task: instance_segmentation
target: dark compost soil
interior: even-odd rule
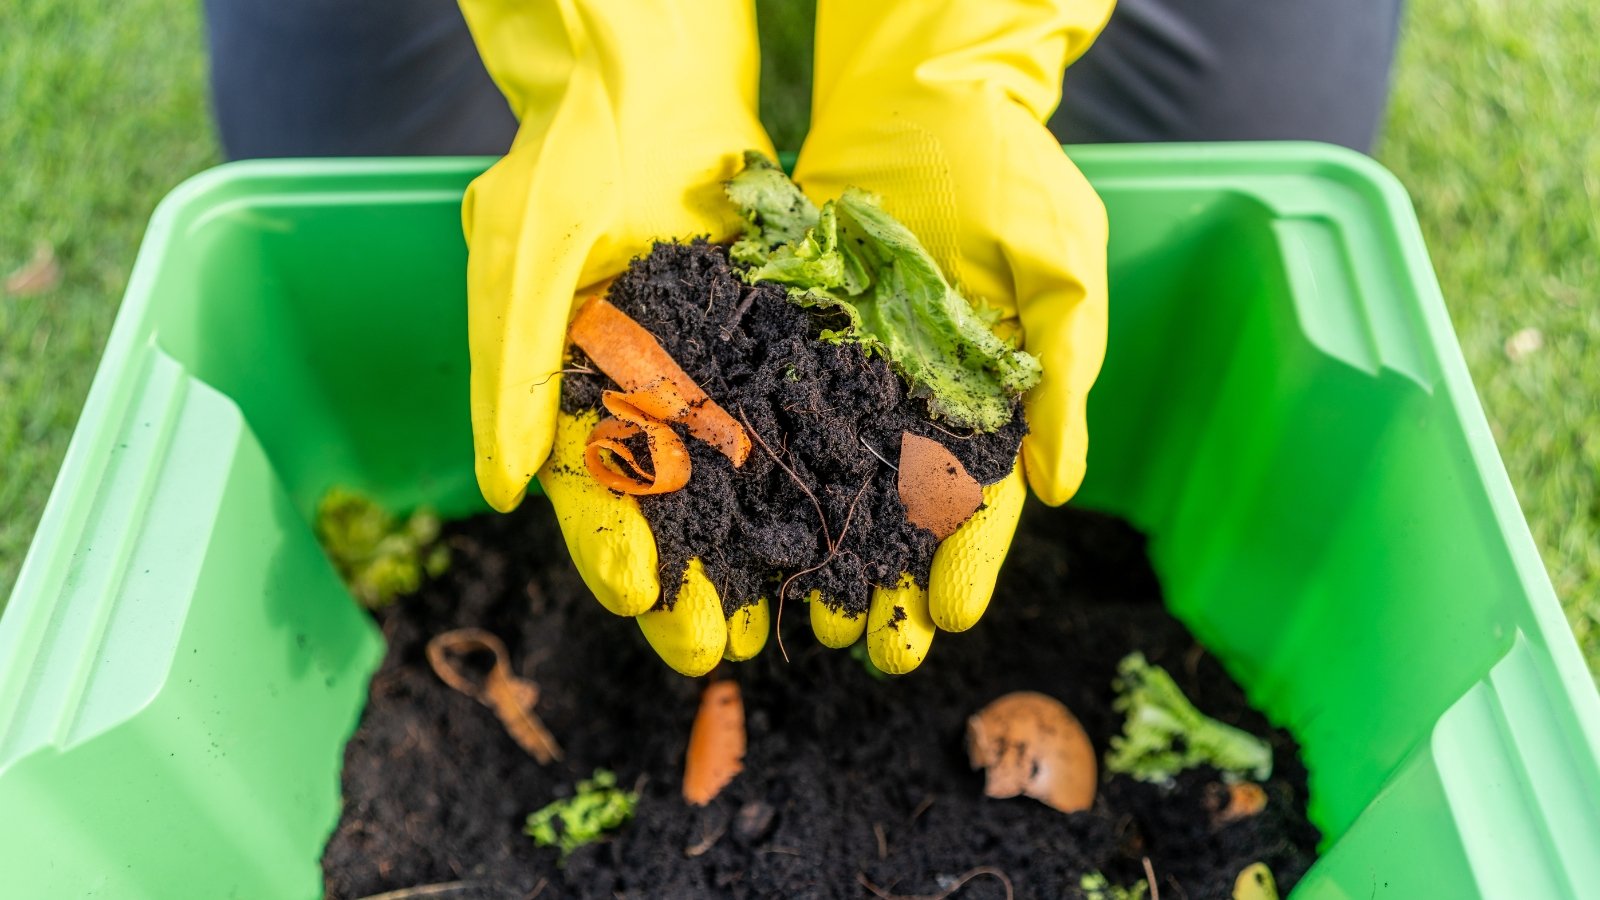
[[[752,454],[738,470],[709,444],[687,439],[693,471],[687,487],[672,493],[638,498],[657,543],[664,603],[673,603],[688,559],[700,556],[728,614],[763,597],[776,600],[784,577],[799,572],[784,594],[799,599],[818,589],[830,602],[854,612],[866,612],[872,585],[892,586],[904,571],[925,585],[937,541],[931,533],[908,523],[897,491],[897,472],[879,459],[896,460],[904,430],[937,440],[949,448],[982,485],[996,482],[1010,472],[1027,427],[1020,412],[993,434],[953,433],[936,425],[883,358],[869,357],[859,346],[826,344],[814,338],[823,323],[788,301],[783,287],[768,283],[749,286],[738,278],[724,247],[699,241],[690,244],[662,243],[632,265],[611,287],[607,299],[649,331],[711,398],[755,432]],[[601,389],[617,387],[602,375],[568,374],[563,383],[563,406],[570,411],[599,407]],[[827,532],[797,478],[804,482],[827,516]],[[780,455],[794,474],[773,462]]]
[[[1235,874],[1252,861],[1266,861],[1286,893],[1312,862],[1319,833],[1305,820],[1306,778],[1295,742],[1248,707],[1242,691],[1164,608],[1139,535],[1112,518],[1033,505],[1026,512],[988,614],[971,632],[938,635],[926,663],[908,676],[878,681],[849,652],[826,650],[808,638],[805,615],[788,617],[789,664],[770,648],[753,662],[725,667],[744,691],[749,739],[745,770],[707,808],[689,808],[679,796],[685,745],[704,681],[681,678],[661,663],[633,624],[609,615],[591,598],[568,560],[548,504],[533,497],[515,515],[482,517],[448,526],[454,569],[378,616],[391,650],[371,685],[371,701],[344,757],[344,813],[323,860],[329,898],[355,898],[411,886],[467,880],[471,888],[439,896],[495,898],[865,897],[861,877],[894,894],[936,894],[972,867],[991,866],[1008,873],[1019,898],[1077,897],[1082,874],[1099,869],[1116,885],[1143,880],[1142,856],[1150,858],[1163,898],[1228,898]],[[1271,739],[1276,760],[1265,813],[1215,830],[1210,824],[1216,773],[1190,771],[1170,790],[1105,775],[1093,810],[1065,816],[1027,798],[987,800],[963,750],[965,718],[995,697],[1015,689],[1041,690],[1065,702],[1079,717],[1101,755],[1122,722],[1111,706],[1116,663],[1134,648],[1169,670],[1202,711]],[[543,769],[512,742],[490,711],[441,684],[425,663],[424,644],[435,634],[460,626],[483,626],[504,637],[518,671],[542,687],[538,712],[567,751],[565,761]],[[612,768],[622,784],[641,786],[636,818],[610,840],[578,849],[565,864],[520,832],[525,815],[562,796],[597,767]],[[1004,897],[999,880],[970,881],[956,900]]]

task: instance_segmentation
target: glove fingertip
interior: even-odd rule
[[[929,614],[927,592],[917,584],[909,574],[903,574],[895,588],[875,588],[867,621],[867,644],[869,656],[875,666],[886,674],[897,675],[909,673],[918,667],[926,657],[936,628]]]
[[[853,615],[831,606],[823,600],[819,591],[812,591],[808,598],[809,618],[815,636],[819,643],[831,649],[844,649],[856,643],[865,631],[867,624],[867,616],[858,613]]]
[[[637,622],[647,641],[667,665],[685,676],[697,677],[711,671],[723,657],[728,645],[728,629],[716,591],[707,578],[698,558],[690,561],[676,601],[671,609],[654,609],[637,616]]]
[[[764,597],[755,603],[736,610],[727,620],[727,644],[724,654],[726,660],[734,662],[746,661],[759,655],[767,642],[771,624],[770,605]]]
[[[1047,446],[1037,435],[1031,434],[1023,439],[1022,455],[1028,487],[1041,502],[1052,507],[1063,505],[1076,494],[1086,473],[1086,462],[1083,453],[1071,453],[1062,448]]]
[[[943,630],[957,632],[968,630],[982,618],[991,600],[999,574],[1017,525],[1026,496],[1026,487],[1020,464],[1005,478],[984,488],[984,507],[939,546],[932,562],[929,580],[929,610],[934,623]]]

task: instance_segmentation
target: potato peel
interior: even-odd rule
[[[985,795],[998,799],[1026,795],[1066,814],[1087,809],[1094,803],[1097,779],[1096,752],[1079,722],[1063,704],[1039,692],[1023,691],[1001,696],[968,719],[967,744],[971,767],[986,769]]]

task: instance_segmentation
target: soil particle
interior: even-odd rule
[[[544,882],[543,898],[851,898],[863,896],[859,875],[894,894],[936,894],[954,877],[979,866],[996,866],[1014,881],[1017,897],[1076,897],[1083,873],[1101,870],[1114,885],[1141,881],[1148,856],[1164,898],[1227,898],[1237,872],[1258,859],[1268,864],[1286,895],[1313,860],[1318,833],[1305,819],[1306,777],[1294,741],[1249,708],[1241,690],[1163,607],[1138,535],[1117,521],[1077,511],[1028,508],[986,618],[965,634],[939,634],[925,663],[910,675],[880,681],[846,652],[825,650],[808,637],[803,614],[786,622],[791,663],[772,651],[726,670],[743,690],[748,736],[745,770],[705,808],[688,807],[680,794],[685,749],[703,685],[664,668],[634,626],[603,611],[569,564],[547,503],[532,497],[515,515],[482,517],[446,527],[457,564],[419,593],[377,614],[391,650],[371,685],[371,701],[345,754],[343,815],[323,860],[329,898],[358,898],[389,890],[465,879],[476,887],[450,897],[524,898]],[[1092,809],[1065,816],[1029,798],[989,800],[963,749],[966,717],[1010,690],[1037,690],[1063,701],[1079,719],[1100,755],[1122,720],[1111,708],[1116,662],[1134,648],[1169,670],[1201,711],[1270,739],[1276,762],[1262,813],[1214,828],[1219,777],[1208,769],[1186,772],[1170,790],[1104,774]],[[502,636],[519,673],[540,685],[539,714],[566,750],[564,761],[542,768],[511,740],[490,710],[444,686],[428,668],[423,647],[438,632],[472,624]],[[520,832],[525,815],[570,792],[598,766],[642,792],[635,819],[610,840],[577,849],[565,864]],[[961,900],[1003,897],[998,879],[980,877],[962,889]]]
[[[738,276],[722,246],[699,241],[690,244],[660,243],[615,281],[606,298],[650,332],[695,382],[750,430],[757,445],[740,469],[704,442],[687,440],[693,473],[686,489],[638,499],[656,537],[664,604],[674,603],[688,559],[700,556],[728,614],[762,597],[776,599],[786,575],[801,572],[783,593],[801,599],[816,589],[831,603],[858,614],[867,610],[872,585],[892,586],[904,571],[925,585],[937,541],[931,532],[908,523],[891,462],[905,432],[935,440],[950,450],[979,484],[993,484],[1011,471],[1027,426],[1019,408],[1011,423],[993,434],[954,433],[931,421],[924,402],[912,398],[884,359],[867,355],[859,346],[826,343],[815,338],[823,324],[787,299],[784,287],[773,284],[746,285]],[[563,407],[569,411],[598,408],[601,390],[616,386],[602,375],[568,374],[563,381]],[[573,368],[590,365],[581,355],[573,358]]]

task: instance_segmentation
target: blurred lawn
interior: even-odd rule
[[[1534,533],[1592,667],[1600,663],[1600,344],[1600,66],[1585,61],[1600,28],[1600,8],[1586,0],[1549,0],[1521,6],[1478,0],[1412,0],[1390,118],[1379,156],[1411,190],[1469,363]],[[109,5],[80,0],[0,4],[0,272],[20,267],[40,241],[54,245],[65,275],[60,286],[41,295],[0,298],[0,598],[8,593],[74,424],[149,212],[159,197],[184,177],[218,161],[207,113],[198,4],[176,0],[131,0]],[[795,148],[803,134],[808,102],[809,2],[762,0],[764,116],[779,148]],[[1512,356],[1506,341],[1525,329],[1537,330],[1540,347]]]
[[[1536,540],[1592,670],[1600,671],[1600,69],[1590,54],[1600,31],[1600,5],[1588,0],[1544,0],[1528,4],[1505,4],[1491,0],[1420,0],[1412,2],[1387,129],[1377,155],[1411,191],[1465,356]],[[1535,329],[1543,346],[1524,355],[1508,352],[1508,339],[1525,329]]]

